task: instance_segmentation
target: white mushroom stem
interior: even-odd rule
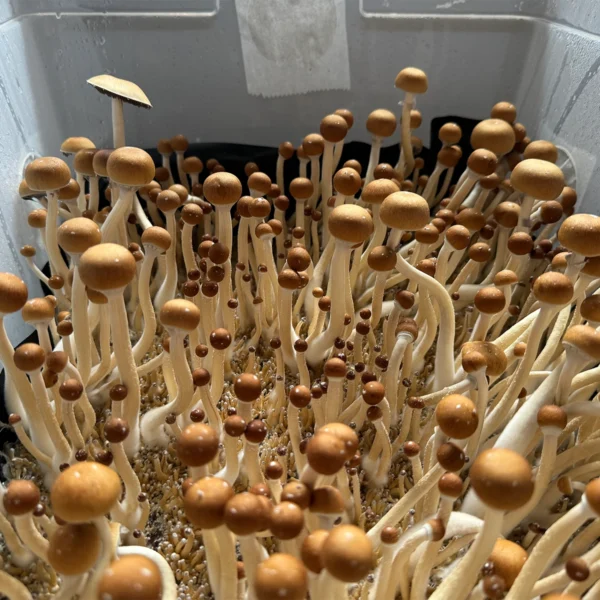
[[[110,443],[110,450],[113,456],[113,460],[116,470],[123,482],[125,489],[125,496],[123,501],[119,502],[112,512],[115,515],[112,520],[119,522],[127,527],[130,531],[134,529],[140,516],[136,513],[140,505],[138,497],[142,490],[138,477],[131,465],[125,453],[122,443]]]
[[[51,457],[40,450],[32,441],[27,434],[22,421],[21,421],[13,425],[14,430],[17,437],[26,450],[34,457],[37,462],[49,469],[53,468]]]
[[[400,368],[406,349],[413,340],[412,336],[407,332],[400,332],[397,337],[392,351],[387,370],[384,376],[384,383],[388,401],[390,405],[391,415],[391,420],[392,424],[396,424],[398,415],[397,401],[398,395],[398,381],[400,372]]]
[[[111,242],[118,243],[120,233],[118,232],[124,225],[128,216],[132,211],[133,201],[135,194],[134,188],[126,186],[112,186],[113,193],[118,189],[118,197],[117,201],[113,203],[112,209],[101,227],[102,237],[102,242]]]
[[[21,582],[4,571],[0,571],[0,588],[9,600],[32,600],[32,596],[27,587]]]
[[[68,273],[69,269],[62,256],[58,244],[58,237],[57,233],[58,221],[58,199],[56,191],[47,192],[48,203],[45,233],[45,238],[46,248],[51,266],[56,274],[60,275],[64,279],[66,288],[68,291]]]
[[[166,266],[166,275],[154,299],[154,304],[156,311],[160,310],[165,303],[175,297],[177,286],[177,226],[175,218],[175,210],[170,210],[165,212],[166,218],[166,227],[172,241],[165,254]]]
[[[292,320],[292,299],[293,291],[280,287],[278,294],[278,307],[279,335],[282,343],[281,347],[286,364],[293,374],[297,373],[298,369],[295,357],[295,353],[293,345],[298,338],[294,330]]]
[[[78,264],[79,256],[72,255],[72,258],[74,266],[73,283],[71,295],[72,303],[72,313],[73,331],[75,346],[77,350],[77,367],[84,387],[86,386],[90,377],[92,365],[92,358],[90,344],[94,342],[89,334],[88,305],[88,299],[85,287],[79,275],[79,271]]]
[[[138,281],[138,294],[144,321],[144,326],[142,334],[133,348],[133,353],[136,364],[139,364],[152,344],[156,330],[156,317],[150,293],[150,279],[154,262],[156,258],[160,253],[159,249],[152,245],[145,246],[146,251],[139,274]]]
[[[453,195],[452,194],[449,204],[445,207],[449,210],[455,211],[457,210],[479,180],[480,176],[467,167],[461,179],[457,185]]]
[[[374,176],[374,171],[379,162],[380,151],[383,137],[378,136],[374,135],[372,139],[370,151],[369,160],[364,182],[363,189],[373,180]]]
[[[74,411],[74,403],[71,401],[67,401],[63,400],[63,413],[64,419],[63,421],[67,436],[74,450],[76,451],[85,447],[85,441],[78,426]]]
[[[0,511],[0,533],[2,536],[5,544],[11,555],[11,562],[24,569],[30,565],[34,558],[33,554],[25,547],[14,530],[13,527],[1,510]]]
[[[302,473],[307,461],[305,456],[300,451],[301,434],[299,418],[299,409],[292,404],[288,403],[287,413],[288,431],[296,465],[297,473]]]
[[[113,539],[113,535],[108,520],[104,517],[100,517],[93,520],[92,522],[99,531],[102,548],[93,570],[90,575],[80,596],[83,600],[91,600],[97,597],[97,590],[98,584],[105,570],[114,558],[115,550],[115,543]]]
[[[332,193],[333,161],[333,152],[334,146],[333,142],[324,140],[324,146],[321,179],[321,202],[322,212],[324,219],[324,224],[326,224],[332,209],[332,208],[328,206],[328,200]],[[329,231],[325,226],[323,229],[323,242],[326,243],[329,239]]]
[[[117,97],[112,97],[112,120],[113,142],[113,147],[117,149],[125,146],[125,134],[123,110],[123,101]]]
[[[178,173],[178,177],[181,184],[189,191],[190,189],[188,179],[185,172],[183,167],[184,157],[185,151],[176,151],[176,160]]]
[[[402,105],[401,122],[401,152],[397,168],[399,168],[402,176],[404,177],[411,173],[414,167],[415,160],[414,159],[411,140],[410,117],[414,104],[414,94],[406,92]]]
[[[256,598],[254,591],[255,572],[260,562],[264,561],[268,558],[268,554],[265,548],[258,541],[255,535],[239,536],[238,535],[240,550],[244,563],[244,568],[248,584],[248,599]]]
[[[95,366],[87,385],[92,388],[110,372],[111,366],[110,326],[108,305],[99,305],[99,314],[100,330],[99,334],[100,350],[101,359],[99,364]]]
[[[219,548],[220,560],[220,580],[218,592],[215,596],[224,600],[229,598],[233,599],[236,598],[237,580],[235,540],[233,536],[223,524],[210,532],[214,532],[216,542]]]
[[[225,451],[225,466],[215,474],[215,477],[223,479],[233,486],[233,485],[238,478],[240,470],[240,454],[238,451],[238,438],[225,434],[223,443]]]
[[[98,211],[99,203],[99,176],[94,176],[88,175],[87,177],[89,184],[89,199],[88,208],[95,213]]]
[[[313,193],[311,197],[308,201],[308,204],[313,210],[316,206],[319,197],[320,183],[320,156],[310,156],[311,172],[311,181],[313,185]],[[319,244],[318,237],[313,237],[313,243],[318,247]],[[283,190],[283,189],[280,185],[280,189]]]
[[[454,174],[455,168],[453,167],[447,170],[444,181],[440,190],[435,198],[435,204],[438,204],[444,197],[449,188]]]
[[[385,238],[387,228],[381,220],[379,216],[380,210],[380,204],[372,204],[370,208],[372,212],[373,222],[375,228],[366,249],[362,254],[358,268],[359,270],[359,274],[364,272],[368,265],[368,257],[372,249],[382,244]]]
[[[45,562],[48,563],[48,554],[49,542],[40,532],[36,527],[33,519],[32,512],[14,517],[15,528],[19,537],[27,548],[34,554]]]
[[[250,487],[258,483],[265,484],[265,480],[260,467],[259,454],[260,445],[258,444],[251,443],[246,440],[243,457],[243,466],[248,478]]]
[[[439,180],[446,167],[437,161],[435,167],[431,174],[423,191],[422,195],[428,203],[430,207],[433,205],[436,195]]]
[[[149,228],[153,225],[150,219],[146,215],[140,202],[137,194],[134,194],[133,203],[133,211],[137,219],[139,225],[145,230]]]
[[[170,154],[161,153],[161,161],[162,167],[168,171],[168,178],[166,184],[167,189],[174,184],[174,180],[172,174],[170,163]]]

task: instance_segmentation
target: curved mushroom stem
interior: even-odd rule
[[[405,91],[404,103],[402,103],[401,126],[401,152],[397,167],[403,177],[405,177],[411,173],[414,167],[415,160],[414,159],[411,140],[410,117],[414,104],[414,94]]]
[[[238,479],[240,470],[240,453],[238,453],[238,438],[225,434],[223,443],[225,448],[225,466],[213,476],[226,480],[230,485],[234,485],[235,481]]]
[[[322,163],[321,182],[321,205],[324,218],[324,224],[326,224],[332,209],[332,208],[328,206],[328,200],[332,194],[333,160],[334,143],[324,139],[324,147]],[[325,226],[323,229],[323,242],[327,243],[329,239],[329,231]]]
[[[435,167],[431,174],[423,191],[422,195],[428,203],[430,207],[432,206],[436,197],[436,193],[439,180],[441,176],[445,169],[446,168],[437,161]]]
[[[14,517],[15,528],[19,537],[28,549],[40,559],[47,563],[48,561],[48,554],[49,542],[42,535],[36,527],[31,512],[26,514]]]
[[[113,194],[115,189],[119,191],[117,201],[113,205],[112,209],[105,221],[101,226],[102,238],[102,242],[111,242],[118,243],[120,234],[120,230],[124,225],[128,215],[132,212],[133,202],[135,192],[134,188],[126,186],[113,186]]]
[[[167,250],[165,254],[166,266],[166,275],[154,299],[155,310],[159,311],[167,301],[174,298],[177,290],[177,226],[175,218],[175,210],[166,211],[166,228],[171,237],[172,242]]]
[[[0,571],[0,588],[9,600],[32,600],[32,596],[26,586],[18,580],[4,571]]]
[[[97,589],[100,579],[105,570],[114,558],[115,550],[115,545],[110,525],[106,517],[101,517],[91,521],[99,531],[102,549],[96,562],[94,569],[89,577],[81,594],[81,598],[89,599],[96,598],[98,594]]]
[[[125,492],[125,496],[123,501],[118,503],[113,509],[111,517],[114,513],[113,520],[119,522],[124,525],[131,531],[136,528],[139,517],[138,510],[140,506],[138,498],[142,490],[138,477],[131,465],[125,453],[122,443],[110,443],[110,449],[112,454],[115,467],[124,484]]]
[[[45,232],[45,242],[49,260],[53,271],[64,279],[67,292],[68,290],[68,275],[69,269],[63,258],[58,245],[58,200],[57,193],[53,191],[47,193],[48,205]]]
[[[77,350],[77,368],[80,374],[83,385],[86,386],[91,374],[92,360],[90,345],[92,340],[89,334],[88,305],[88,300],[85,287],[79,275],[78,262],[78,257],[73,256],[74,269],[72,290],[71,294],[72,302],[72,313],[73,331],[75,346]]]
[[[28,567],[34,559],[34,555],[23,544],[14,530],[13,527],[4,514],[0,510],[0,532],[2,535],[7,548],[11,554],[11,562],[22,568]],[[0,579],[0,587],[2,583]]]
[[[377,136],[373,136],[372,139],[369,160],[364,182],[363,189],[373,180],[375,167],[379,164],[379,159],[381,146],[383,137]]]

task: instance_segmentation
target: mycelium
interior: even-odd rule
[[[511,103],[499,101],[474,129],[468,145],[458,124],[447,122],[438,130],[442,148],[431,162],[412,132],[425,118],[414,106],[415,94],[427,92],[427,76],[417,68],[400,71],[396,83],[405,93],[397,167],[378,161],[378,146],[398,125],[388,106],[363,115],[373,141],[369,165],[348,156],[354,115],[344,108],[326,116],[295,151],[290,141],[279,145],[272,183],[262,157],[247,163],[243,182],[215,158],[195,156],[183,134],[159,142],[160,167],[140,148],[123,146],[122,100],[149,105],[132,84],[104,77],[95,83],[115,99],[114,149],[95,149],[89,140],[69,138],[62,149],[74,155],[75,174],[60,159],[40,158],[27,165],[19,196],[43,204],[29,213],[28,224],[45,235],[41,248],[29,239],[20,254],[55,296],[36,297],[16,275],[0,274],[0,358],[7,374],[7,407],[18,442],[7,449],[7,488],[0,487],[1,590],[11,598],[36,597],[83,598],[295,598],[439,600],[597,596],[599,587],[598,517],[600,325],[600,217],[575,213],[577,196],[556,164],[559,150],[550,140],[530,140]],[[38,337],[14,350],[3,327],[18,311]],[[46,250],[51,261],[49,278],[32,262]],[[105,202],[98,192],[101,178],[109,179]],[[168,159],[176,151],[178,170],[170,174]],[[462,154],[468,157],[466,171],[455,174]]]

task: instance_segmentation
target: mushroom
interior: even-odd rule
[[[367,129],[372,136],[372,140],[368,166],[365,176],[364,186],[366,186],[372,181],[375,168],[379,163],[379,159],[381,146],[383,140],[393,135],[396,129],[396,117],[391,111],[384,109],[378,109],[371,112],[367,118],[366,125]]]
[[[283,597],[290,600],[304,600],[308,591],[308,578],[306,569],[299,559],[289,554],[275,553],[260,563],[256,569],[254,585],[254,590],[257,600],[270,600],[276,597]]]
[[[183,429],[176,442],[176,450],[179,460],[185,465],[189,467],[190,476],[194,482],[200,478],[208,476],[208,466],[217,455],[219,448],[219,440],[217,432],[211,427],[203,423],[192,423]]]
[[[189,147],[189,142],[184,135],[179,134],[170,139],[170,143],[173,150],[176,154],[177,166],[179,182],[189,193],[190,187],[186,176],[186,172],[184,168],[184,157],[185,153]]]
[[[108,74],[94,76],[86,81],[101,93],[111,97],[113,138],[113,144],[114,148],[120,148],[125,146],[125,132],[123,112],[123,102],[148,109],[152,108],[150,101],[141,89],[135,84],[126,80],[120,79]]]

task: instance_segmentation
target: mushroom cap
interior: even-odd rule
[[[332,435],[338,439],[341,440],[344,445],[347,459],[351,458],[355,454],[358,449],[359,441],[356,432],[346,425],[338,422],[331,422],[321,427],[318,431],[318,433],[326,433]]]
[[[497,159],[496,155],[493,151],[482,148],[478,148],[472,152],[467,161],[468,168],[476,174],[480,176],[488,176],[495,172],[497,165]]]
[[[222,328],[217,328],[211,332],[209,337],[209,341],[212,347],[217,350],[224,350],[230,346],[232,340],[231,335],[226,329]]]
[[[181,214],[181,218],[186,224],[193,225],[197,225],[203,222],[203,218],[204,214],[202,208],[198,204],[190,203],[185,205],[182,209]]]
[[[447,472],[443,474],[438,483],[438,488],[441,494],[453,498],[457,498],[462,495],[463,481],[458,474],[451,472]]]
[[[406,67],[399,72],[395,80],[395,87],[401,89],[406,92],[414,94],[422,94],[426,92],[428,88],[428,81],[426,73],[420,69],[413,67]]]
[[[428,224],[423,228],[415,232],[415,238],[419,243],[426,244],[433,244],[437,242],[439,238],[439,231],[434,225]]]
[[[181,204],[181,199],[175,190],[170,189],[159,192],[156,196],[156,204],[159,209],[164,213],[165,213],[177,210]]]
[[[233,415],[228,417],[224,421],[224,429],[227,435],[234,437],[241,437],[244,433],[246,429],[246,422],[243,418],[238,415]]]
[[[97,147],[95,145],[89,138],[81,136],[76,136],[74,137],[70,137],[65,139],[61,145],[60,151],[64,154],[68,155],[75,154],[80,151],[86,149],[94,149]]]
[[[484,215],[479,211],[472,208],[464,208],[457,213],[455,218],[456,224],[463,226],[470,232],[480,231],[486,225]]]
[[[238,536],[247,536],[259,531],[269,528],[272,504],[262,496],[247,492],[243,492],[235,495],[229,499],[225,507],[224,518],[224,522],[228,529]]]
[[[438,153],[437,160],[440,164],[446,168],[451,168],[456,167],[462,156],[462,151],[459,146],[443,146]]]
[[[189,142],[187,138],[183,134],[179,134],[174,136],[169,140],[173,151],[178,152],[185,152],[189,147]]]
[[[323,475],[333,475],[341,469],[348,458],[346,446],[342,440],[333,434],[319,431],[317,434],[310,438],[306,447],[306,456],[309,464],[314,471]]]
[[[306,135],[302,143],[302,147],[304,151],[307,156],[319,156],[323,153],[324,149],[324,140],[322,135],[315,133]]]
[[[375,271],[382,272],[390,271],[395,267],[396,261],[396,254],[393,249],[387,246],[377,246],[372,249],[367,258],[368,265]]]
[[[450,394],[442,399],[437,405],[435,411],[435,415],[436,421],[442,432],[451,438],[460,440],[469,438],[477,429],[479,421],[475,405],[469,398],[460,394]]]
[[[25,180],[29,188],[34,191],[43,191],[47,192],[57,190],[69,184],[71,177],[71,173],[69,167],[63,160],[53,157],[42,157],[34,160],[27,165],[25,172]]]
[[[489,376],[496,376],[502,374],[505,370],[507,366],[507,358],[505,352],[498,346],[492,342],[480,341],[468,342],[462,345],[461,352],[463,366],[466,372],[470,372],[467,366],[469,362],[469,356],[475,353],[482,357],[486,366],[486,374]]]
[[[489,562],[493,563],[494,567],[494,574],[501,576],[504,580],[507,588],[511,587],[520,572],[528,557],[527,551],[521,546],[511,541],[498,537],[489,558]]]
[[[0,273],[0,314],[9,314],[21,310],[27,301],[28,291],[26,284],[18,277],[10,273]]]
[[[107,162],[107,171],[108,175],[115,183],[125,186],[139,187],[149,184],[153,179],[155,175],[155,166],[153,160],[149,154],[143,150],[138,148],[125,146],[114,150],[110,155]]]
[[[349,127],[345,118],[336,114],[330,114],[323,118],[320,124],[320,133],[326,141],[333,143],[337,143],[343,140],[347,134]]]
[[[34,343],[25,343],[20,346],[14,351],[13,360],[16,367],[20,370],[26,372],[31,372],[36,371],[42,368],[45,362],[46,355],[42,347]]]
[[[287,254],[286,259],[289,267],[295,271],[299,272],[304,271],[310,266],[311,260],[311,256],[305,248],[300,246],[297,246],[290,249]]]
[[[190,174],[198,174],[202,172],[204,168],[204,165],[201,159],[195,156],[191,156],[184,159],[182,164],[183,172]]]
[[[566,330],[561,343],[568,345],[573,346],[594,360],[600,360],[600,334],[595,328],[588,325],[576,325]]]
[[[249,189],[257,191],[264,195],[268,194],[270,192],[272,183],[271,180],[267,174],[259,171],[258,171],[251,174],[248,179],[248,185]]]
[[[352,112],[348,109],[345,108],[335,109],[334,114],[341,116],[346,120],[349,129],[353,128],[354,121],[354,117]]]
[[[594,512],[598,516],[600,516],[600,479],[596,478],[588,483],[585,489],[585,497],[587,501],[589,506]]]
[[[103,573],[98,583],[97,594],[98,599],[123,600],[159,600],[163,597],[162,590],[162,579],[160,571],[155,562],[145,556],[136,554],[122,556],[113,561]]]
[[[58,476],[51,490],[50,498],[54,514],[69,523],[82,523],[91,521],[108,513],[119,499],[122,491],[120,478],[115,471],[101,464],[94,462],[80,462],[69,467]]]
[[[180,461],[187,466],[192,467],[197,467],[205,465],[211,462],[217,454],[219,449],[219,437],[215,429],[204,423],[192,423],[183,429],[176,442],[176,449],[177,455]]]
[[[308,508],[310,504],[311,494],[311,490],[303,483],[299,481],[291,481],[284,485],[281,494],[281,502],[286,501],[295,503],[302,509],[304,510]]]
[[[392,194],[400,191],[398,186],[391,179],[375,179],[367,184],[362,191],[361,199],[368,204],[382,204],[387,197]]]
[[[540,220],[545,224],[549,224],[558,222],[561,218],[563,214],[563,207],[561,203],[557,201],[548,200],[543,203],[540,209]]]
[[[35,209],[29,213],[28,218],[28,225],[32,227],[37,229],[41,229],[45,228],[47,216],[47,210],[39,208],[41,209]]]
[[[347,196],[354,196],[359,190],[362,184],[361,177],[355,169],[348,167],[343,167],[335,173],[333,180],[333,187],[337,193]]]
[[[324,567],[335,578],[348,583],[357,582],[364,578],[373,567],[374,561],[373,547],[365,532],[361,529],[353,525],[340,525],[333,528],[324,542],[322,550]]]
[[[92,220],[82,217],[75,217],[62,223],[58,229],[58,242],[62,249],[71,254],[81,254],[90,247],[101,243],[102,237],[99,226]]]
[[[171,244],[171,236],[167,230],[161,227],[153,226],[144,230],[141,236],[141,241],[144,246],[151,245],[162,251],[167,251]]]
[[[537,423],[540,428],[552,428],[557,429],[559,433],[567,426],[568,416],[564,409],[556,405],[544,405],[539,409],[537,416]]]
[[[462,136],[462,131],[459,125],[453,122],[449,122],[442,125],[438,133],[439,140],[448,145],[458,144]]]
[[[556,147],[552,142],[544,140],[536,140],[538,141],[533,141],[528,144],[523,153],[523,159],[537,159],[546,161],[555,164],[558,159],[558,151]]]
[[[457,472],[461,470],[465,463],[465,455],[462,449],[450,442],[445,442],[437,449],[436,456],[440,466],[446,470],[452,472]]]
[[[72,202],[78,198],[80,191],[80,187],[77,181],[73,179],[70,179],[69,183],[65,186],[61,188],[57,191],[57,196],[59,200],[66,202]]]
[[[492,107],[490,114],[493,119],[501,119],[511,124],[515,121],[517,116],[517,112],[516,107],[511,103],[506,101],[502,101],[497,103]]]
[[[21,516],[32,512],[40,501],[40,492],[38,487],[33,481],[21,479],[13,479],[8,484],[2,498],[4,508],[7,514],[11,516]]]
[[[21,316],[25,322],[33,324],[40,323],[47,323],[55,317],[55,305],[49,298],[45,297],[43,298],[34,298],[26,302],[21,311]]]
[[[114,444],[121,443],[128,437],[130,429],[128,423],[125,419],[115,417],[111,417],[104,423],[104,436],[109,443]]]
[[[304,527],[304,512],[296,503],[288,502],[280,502],[271,511],[269,528],[272,534],[279,539],[284,540],[288,540],[296,538],[302,531]]]
[[[540,200],[553,200],[559,196],[564,187],[564,176],[561,169],[550,162],[543,160],[532,158],[521,161],[513,170],[511,174],[510,181],[514,189]]]
[[[384,138],[389,137],[395,132],[397,123],[395,114],[387,109],[377,109],[372,111],[367,118],[366,125],[367,130],[373,135],[375,136]]]
[[[100,92],[114,98],[118,98],[127,103],[148,109],[152,108],[150,101],[140,87],[134,83],[108,74],[104,74],[87,79],[87,82]]]
[[[491,255],[491,249],[488,243],[482,242],[478,242],[469,246],[468,253],[469,259],[473,260],[476,262],[486,262],[490,259]],[[498,284],[494,281],[495,285],[502,285]]]
[[[483,148],[492,151],[498,156],[505,155],[513,149],[515,142],[515,134],[512,126],[504,120],[491,118],[484,120],[477,124],[473,130],[470,138],[471,146],[475,149]]]
[[[472,486],[479,499],[490,508],[502,511],[516,510],[526,504],[532,496],[534,485],[532,479],[532,471],[531,466],[527,460],[519,454],[511,450],[502,448],[493,448],[484,451],[478,455],[472,465],[470,472]]]
[[[324,567],[323,562],[323,555],[322,551],[324,543],[330,533],[326,530],[322,529],[317,529],[310,533],[304,538],[300,551],[300,555],[303,562],[307,569],[316,574],[320,573]]]
[[[107,165],[109,160],[110,156],[114,150],[109,148],[107,149],[100,149],[94,154],[92,163],[94,171],[98,176],[108,177]]]
[[[570,250],[588,257],[600,256],[600,217],[594,215],[581,213],[567,217],[558,230],[558,239],[560,244]]]
[[[136,273],[136,260],[128,249],[120,245],[111,243],[103,243],[90,247],[81,255],[79,267],[79,274],[84,284],[93,289],[101,292],[123,288],[131,282]]]
[[[596,322],[600,321],[600,295],[592,295],[584,299],[580,307],[581,316],[588,321]]]
[[[68,523],[58,527],[49,539],[48,556],[48,561],[52,568],[62,575],[69,576],[80,575],[90,570],[94,565],[100,553],[101,545],[100,535],[96,526],[90,523],[72,524]]]
[[[458,224],[452,226],[447,230],[446,235],[446,239],[451,246],[456,250],[463,250],[467,248],[470,240],[470,231],[463,225]]]
[[[484,287],[477,292],[474,298],[475,307],[482,313],[487,314],[496,314],[504,310],[506,299],[504,293],[498,287]]]
[[[523,231],[514,233],[508,238],[507,245],[510,252],[518,256],[524,256],[530,253],[533,248],[533,239],[529,233]]]
[[[293,145],[290,141],[285,141],[280,144],[278,149],[278,153],[286,160],[290,159],[293,155],[295,150]]]
[[[569,303],[572,299],[574,290],[573,285],[569,278],[564,274],[557,272],[546,272],[539,276],[535,281],[533,285],[533,293],[536,299],[542,302],[555,305],[563,305]]]
[[[92,148],[87,148],[78,150],[74,158],[74,170],[87,176],[97,176],[93,166],[93,161],[95,154],[99,151],[94,147]]]
[[[212,529],[218,527],[224,523],[225,508],[227,503],[234,495],[233,488],[225,481],[219,478],[213,477],[205,477],[195,482],[187,491],[184,496],[184,510],[189,521],[196,527],[206,529]]]
[[[507,228],[512,228],[516,226],[518,222],[520,213],[520,207],[518,204],[511,202],[500,202],[494,210],[494,218],[498,223],[500,225]]]
[[[253,402],[259,398],[261,394],[261,381],[254,373],[242,373],[235,378],[234,385],[234,392],[237,398],[243,402]]]
[[[289,554],[275,553],[258,565],[255,573],[254,590],[257,600],[272,600],[276,598],[285,598],[285,600],[305,600],[308,590],[308,577],[306,569],[300,560]]]
[[[324,373],[326,377],[331,378],[336,378],[341,379],[345,377],[347,369],[346,364],[343,360],[334,357],[326,361],[324,367]]]
[[[380,217],[382,222],[389,227],[405,231],[415,231],[424,228],[429,222],[430,213],[427,201],[421,196],[411,192],[395,192],[386,197],[380,207]]]
[[[232,205],[240,199],[242,192],[242,185],[239,179],[235,175],[225,172],[218,172],[210,175],[205,181],[203,185],[203,190],[205,198],[212,204],[216,206],[227,206]]]
[[[183,299],[173,299],[166,302],[162,307],[159,314],[160,322],[167,328],[172,328],[187,331],[193,331],[198,325],[200,321],[200,310],[193,302]]]
[[[304,201],[309,199],[313,194],[314,189],[313,184],[311,180],[304,177],[296,177],[290,182],[289,186],[289,190],[292,197],[297,201]]]
[[[331,235],[337,239],[353,244],[362,243],[370,236],[373,231],[373,221],[371,216],[367,210],[354,204],[344,204],[334,208],[329,217],[328,226]]]

